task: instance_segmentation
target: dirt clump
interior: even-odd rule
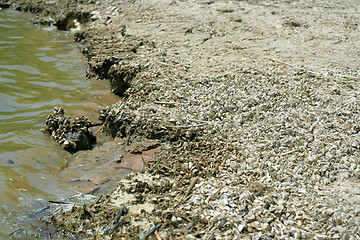
[[[87,118],[83,116],[79,118],[71,118],[70,116],[66,116],[63,108],[59,107],[55,107],[53,113],[49,114],[45,122],[45,127],[41,130],[42,132],[50,135],[63,149],[72,153],[82,150],[88,150],[92,148],[96,143],[96,137],[91,130],[90,127],[95,126]]]

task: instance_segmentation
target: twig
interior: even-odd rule
[[[242,41],[247,40],[261,40],[266,38],[262,37],[244,37],[243,39],[242,37]]]
[[[180,230],[180,232],[185,233],[186,233],[190,232],[192,228],[193,228],[195,224],[198,220],[196,218],[195,220],[188,223],[185,227]]]
[[[155,233],[154,233],[157,239],[158,240],[162,240],[161,236],[160,236],[157,231],[156,229]]]
[[[187,200],[187,199],[191,194],[193,188],[199,179],[199,177],[196,177],[192,179],[192,181],[189,186],[186,193],[185,194],[183,198],[179,203],[174,206],[174,210],[175,209]]]
[[[284,62],[280,60],[272,58],[269,59],[273,61],[273,62],[277,62],[285,65],[293,67],[293,65],[286,62]]]
[[[120,218],[127,213],[127,209],[125,206],[123,207],[119,210],[118,214],[115,219],[114,222],[115,223],[119,222]]]
[[[98,191],[98,190],[102,188],[99,187],[97,187],[86,193],[86,194],[90,195],[94,195],[94,193]]]
[[[155,104],[165,105],[174,106],[175,104],[175,102],[166,102],[158,101],[154,101]]]
[[[347,81],[344,83],[353,84],[360,84],[360,82],[358,81]]]
[[[93,212],[85,205],[83,205],[83,214],[86,215],[86,214],[90,215],[91,219],[92,218],[96,223],[97,219]]]
[[[184,197],[185,198],[189,196],[192,190],[192,189],[198,181],[199,179],[199,177],[195,177],[194,179],[193,177],[191,184],[190,184],[186,193]]]
[[[349,92],[345,90],[345,89],[335,82],[336,81],[331,80],[334,84],[348,95],[349,95]]]
[[[166,166],[162,164],[159,164],[159,166],[168,170],[169,172],[171,169],[171,168]]]
[[[30,217],[36,217],[36,216],[41,214],[45,212],[45,211],[50,209],[50,206],[46,206],[48,207],[45,207],[34,213],[30,214]]]
[[[100,195],[97,200],[96,203],[96,204],[100,203],[100,202],[102,199],[104,195]]]
[[[360,80],[360,77],[353,76],[349,75],[337,74],[333,74],[336,76],[343,78],[347,78],[356,80]]]
[[[215,230],[214,229],[208,237],[207,240],[213,239],[213,238],[215,234]]]
[[[174,216],[179,217],[183,220],[187,222],[191,222],[191,219],[185,215],[181,213],[177,212],[174,214]]]
[[[158,224],[146,233],[139,239],[144,240],[148,239],[146,238],[148,237],[153,233],[159,229],[162,225],[161,223],[159,224]]]
[[[51,203],[56,204],[71,204],[71,203],[63,201],[50,200],[47,202]]]
[[[95,133],[97,133],[106,125],[107,121],[105,121],[104,124],[103,124],[99,127]]]
[[[126,224],[129,224],[130,222],[131,221],[126,221],[120,220],[122,221],[118,221],[113,227],[111,231],[112,232],[118,231],[116,230],[120,227],[119,226]]]
[[[109,229],[104,232],[104,236],[108,234],[116,231],[120,225],[121,225],[128,222],[129,221],[120,221],[120,218],[128,212],[127,208],[125,206],[121,208],[118,213],[114,221],[113,222],[113,227]]]
[[[211,197],[210,195],[208,199],[210,200],[214,198],[216,195],[217,197],[217,195],[225,186],[226,185],[221,185],[216,191],[211,194]]]
[[[101,124],[101,122],[97,122],[99,123],[91,123],[89,127],[91,127],[100,126]]]
[[[16,233],[17,232],[21,231],[23,229],[19,228],[14,231],[8,234],[10,236]]]
[[[191,125],[182,125],[172,126],[168,125],[164,127],[171,128],[185,128],[198,127],[203,126],[208,124],[206,123],[201,123],[203,124]]]
[[[158,85],[162,86],[163,84],[162,83],[154,82],[146,82],[149,84],[154,85]]]

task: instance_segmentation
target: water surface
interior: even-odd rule
[[[97,112],[101,107],[114,103],[119,99],[108,92],[108,87],[105,82],[93,82],[85,79],[86,65],[81,59],[81,55],[70,34],[58,31],[51,27],[41,27],[30,24],[30,15],[9,10],[0,10],[0,196],[0,225],[0,237],[5,237],[12,230],[16,229],[17,225],[24,216],[40,206],[45,200],[58,200],[71,195],[75,192],[61,181],[61,168],[66,162],[70,154],[61,150],[51,138],[42,134],[40,130],[43,126],[47,115],[51,112],[54,106],[64,107],[66,114],[79,117],[83,114],[96,122]]]

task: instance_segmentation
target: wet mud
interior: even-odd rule
[[[161,148],[158,142],[150,141],[137,142],[129,145],[124,139],[117,139],[105,143],[94,148],[90,151],[82,151],[75,154],[70,158],[62,171],[61,177],[69,186],[73,186],[81,192],[83,193],[102,194],[107,193],[116,187],[119,180],[129,173],[143,170],[143,167],[147,164],[156,162],[156,153],[160,151]]]

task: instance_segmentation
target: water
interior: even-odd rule
[[[30,15],[9,10],[0,10],[0,197],[0,238],[6,238],[9,232],[18,228],[24,216],[32,212],[43,204],[47,200],[58,200],[74,194],[74,190],[61,181],[61,170],[70,154],[61,150],[51,138],[42,134],[39,130],[43,127],[46,116],[52,111],[54,106],[62,106],[70,116],[79,116],[83,114],[96,123],[97,112],[101,107],[115,102],[119,99],[109,93],[105,82],[93,82],[85,79],[86,64],[81,61],[81,55],[69,34],[57,31],[51,27],[43,27],[35,26],[29,23]]]

